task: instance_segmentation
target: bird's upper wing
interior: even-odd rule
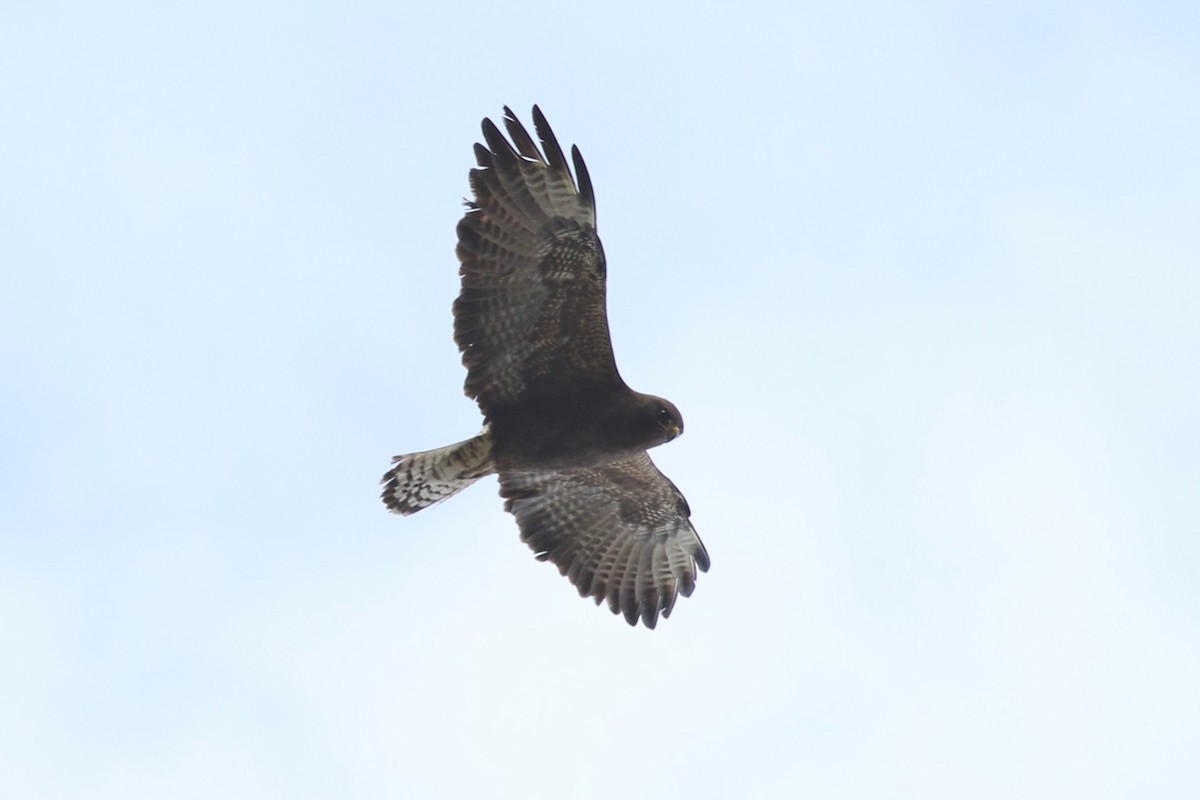
[[[479,167],[469,173],[474,197],[458,227],[461,291],[454,305],[455,337],[467,370],[466,393],[477,400],[486,417],[491,408],[516,400],[561,393],[565,389],[610,386],[618,379],[605,311],[605,261],[596,226],[594,198],[590,179],[578,148],[572,147],[572,157],[579,183],[577,187],[562,150],[537,106],[532,113],[542,151],[507,106],[503,120],[512,143],[486,118],[482,125],[486,144],[474,146]]]
[[[506,509],[516,515],[522,538],[542,560],[554,562],[584,596],[591,596],[598,604],[605,599],[613,613],[622,613],[631,626],[640,618],[649,629],[654,627],[660,614],[668,618],[678,594],[690,595],[694,588],[697,568],[706,572],[710,564],[707,552],[689,520],[690,510],[681,492],[657,469],[645,451],[598,466],[556,471],[500,472],[501,495],[507,498]]]

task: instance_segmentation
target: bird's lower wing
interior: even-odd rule
[[[640,618],[645,626],[653,629],[659,616],[668,617],[679,594],[689,597],[695,586],[696,570],[708,571],[708,554],[689,519],[690,511],[680,491],[655,466],[645,452],[594,467],[534,472],[500,472],[501,495],[507,499],[506,509],[516,516],[523,540],[533,549],[539,559],[553,562],[582,594],[607,603],[613,613],[621,613],[632,626]]]

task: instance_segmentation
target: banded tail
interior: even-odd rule
[[[468,440],[437,449],[393,457],[393,466],[383,477],[382,499],[392,513],[408,515],[453,496],[477,480],[495,471],[492,455],[492,438],[490,430],[486,427],[480,434]]]

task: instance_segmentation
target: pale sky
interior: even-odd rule
[[[1200,12],[1195,3],[684,3],[206,4],[15,3],[0,13],[0,649],[0,798],[998,798],[1200,797],[1200,378]],[[629,385],[673,400],[687,432],[652,456],[687,496],[714,566],[653,633],[596,608],[525,547],[490,478],[449,502],[406,519],[385,512],[377,483],[393,454],[458,442],[480,428],[450,331],[458,281],[453,239],[482,118],[511,105],[526,122],[536,101],[565,145],[579,144],[595,182],[617,361]]]

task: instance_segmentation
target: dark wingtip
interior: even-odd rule
[[[494,167],[495,159],[493,152],[487,147],[480,143],[474,143],[474,149],[477,163],[479,167],[490,169]]]
[[[571,183],[572,187],[576,186],[574,177],[571,173],[562,149],[550,125],[538,106],[534,105],[532,112],[535,130],[541,142],[549,166],[566,174]]]
[[[661,615],[665,619],[669,618],[673,609],[678,596],[678,591],[673,585],[671,589],[663,599]]]
[[[533,139],[509,107],[505,106],[504,125],[517,150],[524,159],[541,164],[544,160]]]
[[[647,629],[651,630],[655,629],[659,615],[659,603],[657,597],[652,600],[654,601],[644,600],[642,604],[641,617],[643,624]]]
[[[489,149],[495,157],[509,156],[515,159],[516,153],[511,145],[490,118],[484,118],[481,124],[483,135]]]
[[[593,218],[595,217],[595,199],[593,187],[585,162],[577,145],[572,145],[571,152],[580,194],[584,200],[585,204],[592,212]]]

